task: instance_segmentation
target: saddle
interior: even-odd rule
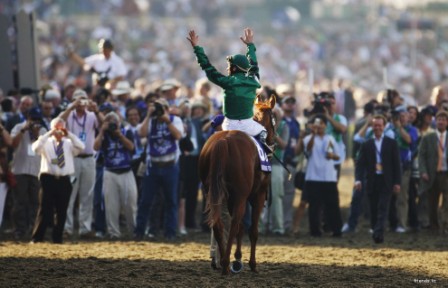
[[[266,145],[256,138],[252,136],[249,136],[252,140],[257,148],[258,153],[260,161],[261,169],[261,171],[266,172],[270,172],[272,171],[272,167],[269,156],[265,149]],[[270,149],[270,151],[272,155],[272,151]]]

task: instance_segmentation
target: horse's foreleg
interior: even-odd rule
[[[263,207],[265,199],[266,192],[264,193],[259,193],[258,195],[251,204],[252,204],[252,222],[249,233],[249,236],[251,244],[251,248],[249,265],[251,269],[251,271],[256,272],[257,272],[256,267],[256,246],[258,238],[258,224],[261,212],[262,212]]]

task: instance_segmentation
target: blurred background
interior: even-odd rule
[[[358,107],[375,96],[379,91],[388,87],[397,89],[410,105],[414,103],[421,105],[428,103],[432,87],[445,84],[448,71],[448,1],[402,0],[245,0],[195,0],[1,0],[0,13],[12,17],[22,10],[35,15],[37,47],[40,73],[40,84],[49,84],[60,89],[71,83],[83,87],[89,86],[89,76],[67,58],[65,48],[66,43],[71,43],[82,57],[97,53],[98,38],[109,38],[113,41],[116,53],[124,59],[129,69],[128,79],[131,83],[138,78],[146,78],[149,90],[151,83],[175,77],[187,88],[204,75],[196,63],[190,44],[185,38],[190,29],[195,29],[200,36],[200,45],[204,47],[211,61],[220,71],[225,72],[227,54],[244,53],[245,48],[239,39],[245,26],[254,28],[262,84],[293,91],[303,107],[308,106],[312,91],[329,90],[340,84],[353,90]],[[10,41],[14,41],[15,30],[11,28],[8,32]]]

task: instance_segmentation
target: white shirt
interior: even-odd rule
[[[314,138],[314,144],[312,149],[309,153],[308,164],[307,166],[305,180],[308,181],[331,182],[337,182],[337,172],[334,166],[336,161],[326,158],[326,153],[331,142],[334,148],[336,142],[332,135],[325,135],[322,137],[316,135]],[[306,148],[312,136],[312,135],[309,135],[304,138],[304,145]]]
[[[442,148],[443,154],[444,155],[446,155],[446,131],[442,133],[437,130],[436,129],[437,138],[438,138],[437,143],[438,147]],[[448,169],[447,165],[447,161],[442,161],[442,171],[447,171]]]
[[[88,57],[84,59],[84,60],[87,65],[88,66],[84,68],[92,67],[98,72],[104,72],[111,68],[107,75],[109,79],[113,79],[119,77],[127,77],[127,69],[125,64],[121,57],[120,57],[113,52],[111,52],[111,56],[107,60],[103,54],[95,54]]]
[[[32,148],[35,153],[41,155],[41,161],[40,174],[45,173],[57,176],[67,176],[75,173],[74,164],[74,157],[80,153],[85,147],[84,143],[77,137],[72,133],[68,131],[68,136],[62,139],[63,143],[63,147],[65,164],[62,168],[57,165],[52,163],[52,160],[57,159],[56,151],[57,143],[55,138],[51,136],[52,131],[50,131],[45,134],[41,136],[32,144]]]
[[[12,162],[12,172],[16,175],[27,175],[38,176],[39,172],[41,159],[40,155],[36,154],[31,148],[32,143],[30,137],[29,131],[25,131],[22,135],[21,141],[15,149]],[[11,133],[11,137],[14,137],[21,133],[21,129],[26,125],[26,121],[18,124],[12,129]],[[42,127],[39,131],[39,135],[45,135],[46,129]]]
[[[384,137],[384,135],[383,133],[379,139],[378,140],[375,136],[374,138],[374,142],[376,151],[375,150],[376,159],[376,163],[382,164],[381,155],[381,148]],[[376,171],[376,174],[382,174],[382,171]]]

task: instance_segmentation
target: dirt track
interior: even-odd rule
[[[243,244],[243,260],[246,267],[242,273],[225,277],[210,268],[209,257],[209,235],[202,233],[191,233],[185,238],[173,243],[120,241],[122,242],[93,241],[67,242],[62,245],[43,243],[31,245],[24,242],[18,243],[4,238],[0,243],[0,287],[173,287],[448,287],[448,236],[431,235],[427,232],[401,234],[389,233],[385,235],[385,243],[381,245],[374,245],[370,237],[366,221],[362,222],[357,234],[345,235],[341,240],[326,236],[319,239],[309,237],[306,232],[306,219],[304,219],[303,232],[297,237],[284,237],[260,236],[257,255],[259,274],[250,272],[247,264],[249,256],[247,236]],[[348,173],[341,183],[341,204],[345,220],[350,199],[349,188],[352,180]]]

